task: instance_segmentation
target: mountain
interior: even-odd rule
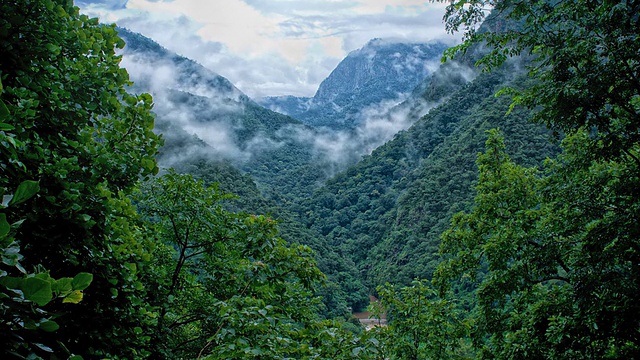
[[[384,104],[388,107],[400,103],[428,76],[437,68],[443,51],[448,47],[441,43],[400,43],[379,39],[373,39],[362,48],[349,53],[320,85],[314,97],[310,98],[288,96],[268,97],[258,100],[262,105],[273,110],[289,115],[309,125],[334,129],[353,129],[363,122],[367,116],[361,112],[368,107]]]
[[[264,108],[245,95],[225,79],[190,60],[171,53],[149,40],[138,35],[124,34],[128,43],[123,60],[141,91],[151,91],[155,97],[158,127],[167,141],[159,160],[209,181],[219,181],[223,189],[242,194],[243,199],[231,205],[238,209],[259,213],[271,213],[281,221],[282,236],[290,241],[307,244],[317,251],[319,268],[328,275],[330,286],[324,293],[328,313],[338,314],[348,306],[358,309],[366,305],[367,295],[378,285],[387,282],[406,284],[415,277],[430,277],[438,260],[439,234],[446,229],[453,213],[469,208],[474,195],[475,155],[484,148],[485,130],[499,126],[507,134],[509,150],[515,160],[535,165],[557,150],[547,141],[548,133],[544,128],[527,122],[528,113],[518,110],[505,117],[511,101],[493,96],[503,86],[518,86],[524,67],[516,62],[489,74],[481,74],[472,67],[478,56],[474,51],[412,79],[401,103],[386,107],[376,107],[382,97],[398,93],[394,67],[370,64],[403,57],[392,57],[401,46],[375,41],[349,56],[322,84],[314,98],[306,101],[330,104],[335,111],[324,124],[333,127],[329,134],[294,119]],[[377,113],[364,119],[349,115],[366,113],[366,109],[376,109]],[[288,97],[289,105],[301,106],[294,97]],[[405,45],[401,48],[421,49],[416,45]],[[385,129],[381,132],[367,132],[371,129]],[[430,58],[439,60],[441,52]],[[342,162],[331,156],[342,156]],[[328,165],[337,165],[329,172]]]
[[[225,78],[189,59],[171,52],[150,39],[125,29],[119,29],[119,35],[126,41],[122,63],[134,81],[133,92],[151,92],[155,101],[156,129],[166,140],[157,159],[162,167],[174,167],[178,172],[191,174],[207,183],[217,183],[222,191],[239,195],[238,199],[227,200],[226,207],[234,211],[243,211],[255,214],[269,214],[280,222],[280,235],[289,242],[307,245],[314,249],[319,268],[327,275],[327,287],[320,292],[324,298],[326,309],[325,314],[329,317],[346,314],[348,307],[361,308],[366,305],[368,294],[353,263],[326,244],[321,236],[297,222],[292,212],[298,199],[308,197],[317,186],[326,180],[327,174],[323,169],[324,163],[310,141],[316,134],[315,130],[288,116],[263,108],[238,89]]]
[[[156,129],[163,134],[165,144],[159,157],[160,164],[165,167],[176,166],[201,159],[224,161],[253,176],[261,191],[270,192],[272,187],[280,187],[294,181],[289,189],[282,189],[283,194],[297,191],[301,194],[309,193],[321,179],[324,175],[320,172],[306,171],[314,176],[300,176],[291,173],[311,163],[314,158],[313,148],[304,140],[313,134],[313,129],[290,117],[263,108],[234,86],[230,81],[190,59],[178,55],[169,51],[150,39],[125,29],[119,29],[119,34],[127,43],[123,53],[123,66],[127,68],[134,83],[134,92],[150,92],[155,99]]]
[[[507,115],[511,101],[508,97],[495,97],[496,92],[506,86],[516,87],[526,78],[521,62],[513,61],[491,73],[478,74],[469,81],[465,81],[464,71],[451,71],[456,68],[463,69],[476,61],[472,51],[468,56],[440,69],[413,95],[424,99],[441,97],[440,93],[451,91],[449,96],[417,121],[407,130],[399,133],[390,141],[379,147],[357,164],[338,174],[315,192],[312,198],[304,203],[303,219],[309,228],[323,235],[327,243],[337,248],[355,263],[371,291],[383,283],[408,284],[416,277],[430,278],[440,258],[438,254],[441,233],[448,228],[453,214],[470,208],[475,193],[473,187],[477,179],[475,156],[484,149],[487,129],[498,127],[506,134],[508,152],[516,162],[526,165],[536,165],[557,152],[557,147],[549,142],[550,134],[544,126],[533,124],[528,121],[529,113],[519,108]]]
[[[268,96],[257,100],[261,105],[271,110],[305,121],[305,115],[309,110],[313,103],[313,97],[299,97],[291,95],[283,95],[281,96]],[[308,119],[306,122],[313,125]]]

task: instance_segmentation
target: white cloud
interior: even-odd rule
[[[441,19],[444,12],[443,4],[426,2],[422,0],[233,0],[218,1],[186,0],[161,1],[153,0],[120,0],[117,7],[107,0],[85,0],[91,3],[80,3],[82,10],[93,16],[99,16],[103,22],[113,22],[152,38],[170,50],[193,59],[228,79],[252,98],[274,95],[312,96],[320,83],[349,52],[361,47],[372,38],[391,38],[412,41],[427,41],[433,39],[453,39],[446,35]]]

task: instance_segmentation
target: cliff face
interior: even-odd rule
[[[439,62],[440,57],[446,46],[440,43],[426,44],[392,43],[378,39],[374,39],[361,49],[351,52],[321,84],[313,99],[316,103],[339,102],[349,98],[363,97],[373,101],[385,99],[385,95],[393,95],[397,93],[405,93],[412,90],[428,75]]]
[[[313,98],[298,98],[289,96],[264,98],[260,102],[267,107],[294,117],[310,125],[328,127],[334,129],[349,129],[358,125],[359,120],[357,115],[365,108],[386,101],[400,101],[436,69],[446,45],[439,43],[418,44],[402,43],[395,43],[375,38],[361,49],[351,52],[321,84]]]

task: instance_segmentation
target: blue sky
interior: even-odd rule
[[[113,22],[149,37],[171,50],[195,60],[228,79],[251,97],[281,95],[312,96],[320,83],[350,51],[361,47],[373,38],[395,39],[410,42],[424,42],[438,39],[452,44],[461,37],[446,35],[442,21],[445,4],[414,0],[238,0],[76,0],[83,13],[99,17],[103,23]]]

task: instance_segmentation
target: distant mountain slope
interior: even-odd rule
[[[317,253],[318,266],[327,276],[328,288],[322,291],[327,307],[326,316],[343,315],[349,306],[359,308],[367,304],[367,289],[361,284],[354,264],[325,244],[323,238],[300,224],[283,206],[292,204],[294,200],[308,196],[327,177],[312,145],[308,140],[316,134],[313,129],[292,118],[261,107],[223,77],[191,60],[168,51],[152,40],[124,29],[119,29],[120,36],[127,42],[123,55],[123,66],[127,68],[133,81],[135,92],[150,92],[154,97],[157,129],[166,140],[158,159],[161,165],[174,167],[180,172],[192,174],[208,183],[218,182],[221,190],[239,195],[239,199],[227,201],[227,206],[230,210],[270,215],[280,221],[281,236],[289,241],[311,246]]]
[[[351,52],[320,85],[313,98],[299,98],[291,96],[269,97],[258,100],[263,106],[289,115],[311,125],[328,127],[332,129],[352,129],[364,120],[361,111],[367,107],[390,101],[401,102],[417,86],[438,67],[441,55],[447,46],[441,43],[396,43],[375,38],[358,50]]]
[[[313,121],[309,121],[306,117],[306,115],[313,103],[313,97],[299,97],[291,95],[284,95],[282,96],[268,96],[257,100],[261,105],[271,110],[293,117],[311,125],[313,125]]]
[[[400,133],[356,165],[341,173],[316,192],[305,208],[305,218],[309,227],[324,235],[328,243],[338,247],[354,261],[372,289],[386,282],[406,284],[416,277],[430,277],[439,259],[437,252],[440,234],[446,229],[453,213],[469,207],[474,196],[473,185],[476,179],[475,156],[484,148],[485,130],[498,126],[506,133],[509,152],[514,160],[527,164],[536,164],[557,150],[548,141],[549,133],[541,126],[529,123],[525,112],[519,110],[505,117],[510,103],[509,98],[493,96],[497,90],[508,84],[517,85],[522,71],[518,64],[509,66],[488,74],[480,74],[471,83],[457,86],[458,90],[441,105],[433,109],[406,131]],[[438,93],[441,87],[427,88],[426,97],[429,91]]]
[[[300,134],[313,134],[313,129],[290,117],[266,109],[257,104],[225,78],[189,59],[170,52],[152,40],[141,35],[124,29],[119,29],[119,34],[127,43],[123,53],[123,66],[128,69],[134,84],[134,91],[152,93],[155,104],[154,111],[157,115],[156,128],[163,133],[165,144],[159,158],[161,165],[170,166],[199,158],[228,161],[236,167],[253,175],[261,190],[270,191],[271,187],[278,187],[292,179],[296,181],[286,192],[298,191],[302,194],[309,193],[321,179],[289,175],[289,172],[308,165],[314,158],[313,147],[307,142],[302,141]],[[286,166],[278,171],[264,171],[265,167],[273,170],[277,165],[281,167],[283,162]],[[317,176],[324,177],[322,173],[316,171]]]

